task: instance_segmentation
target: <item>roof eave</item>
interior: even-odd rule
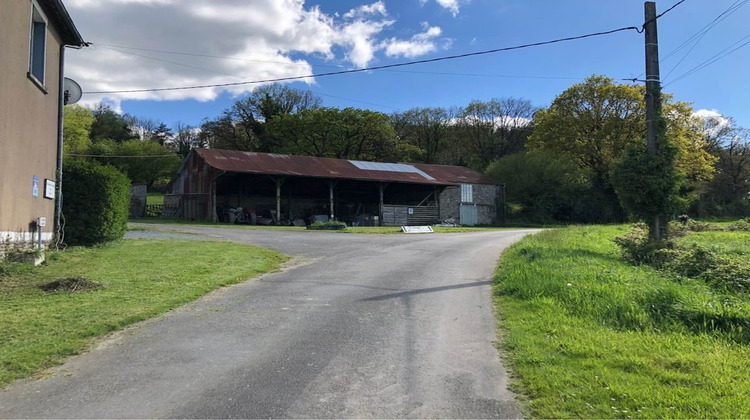
[[[54,23],[55,28],[62,38],[63,44],[67,46],[80,47],[85,46],[86,44],[61,0],[38,0],[45,13]]]

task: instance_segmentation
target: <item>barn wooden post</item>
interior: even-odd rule
[[[278,224],[281,219],[281,187],[285,180],[285,179],[281,177],[274,178],[276,186],[276,218],[275,222]]]
[[[378,184],[379,188],[379,218],[378,225],[381,226],[383,225],[383,217],[384,195],[384,186],[383,182]]]
[[[330,210],[330,216],[329,216],[331,221],[335,219],[334,204],[334,189],[337,183],[337,181],[329,181],[329,188]]]

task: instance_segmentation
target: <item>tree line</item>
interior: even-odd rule
[[[165,182],[193,147],[200,147],[377,161],[426,163],[465,166],[490,175],[505,183],[510,213],[517,219],[538,222],[622,222],[629,216],[620,199],[634,180],[617,174],[629,151],[646,144],[644,87],[617,83],[607,77],[593,76],[561,92],[548,108],[538,108],[523,98],[495,98],[453,107],[420,107],[389,114],[361,109],[324,107],[322,99],[311,92],[277,84],[259,87],[216,117],[205,119],[198,128],[178,123],[173,131],[165,123],[118,114],[103,105],[96,108],[66,107],[65,150],[67,154],[88,154],[125,172],[133,182],[143,182],[152,187]],[[678,101],[665,94],[662,101],[666,135],[675,150],[675,174],[678,190],[674,210],[700,216],[744,216],[750,214],[750,144],[747,130],[724,118],[697,118],[689,103]],[[146,159],[118,157],[136,155],[171,155]]]

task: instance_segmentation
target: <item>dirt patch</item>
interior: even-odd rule
[[[41,289],[47,292],[65,291],[70,292],[79,292],[91,290],[96,290],[102,288],[103,284],[81,277],[71,277],[67,278],[61,278],[46,284],[40,286]]]

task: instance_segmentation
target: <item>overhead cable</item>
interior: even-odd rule
[[[83,94],[111,94],[157,92],[166,91],[173,91],[236,86],[252,84],[257,84],[298,80],[312,78],[356,73],[415,65],[484,55],[552,44],[577,40],[594,37],[607,35],[630,30],[639,31],[640,27],[630,26],[607,31],[592,33],[576,36],[514,46],[440,57],[362,68],[329,72],[299,76],[295,76],[249,81],[226,83],[173,87],[142,89],[137,89],[102,91],[87,91]]]

